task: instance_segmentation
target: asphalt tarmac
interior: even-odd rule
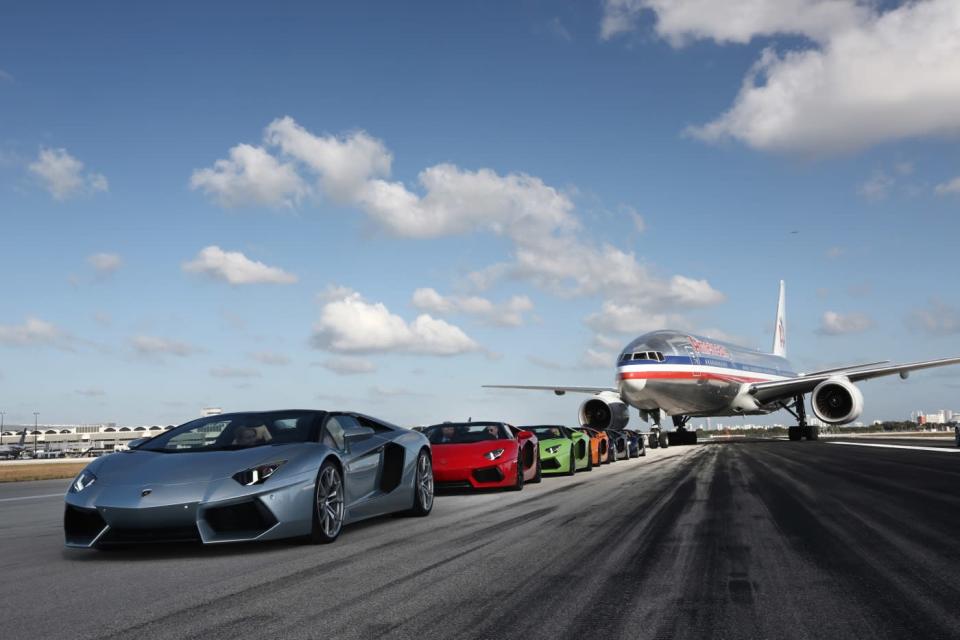
[[[960,453],[781,441],[718,443],[651,451],[646,458],[620,462],[569,478],[549,478],[520,492],[439,495],[432,515],[424,519],[383,518],[346,528],[336,544],[316,547],[287,543],[210,547],[183,545],[126,548],[104,552],[63,549],[61,528],[63,480],[0,485],[0,519],[2,634],[7,640],[18,638],[417,638],[957,638],[960,626]]]

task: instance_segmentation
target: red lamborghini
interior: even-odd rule
[[[503,488],[522,489],[525,482],[540,482],[541,476],[538,441],[533,433],[499,422],[470,422],[466,423],[445,423],[432,426],[422,430],[431,443],[434,480],[438,488]]]

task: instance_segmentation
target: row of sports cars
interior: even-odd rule
[[[642,436],[633,432],[552,426],[517,427],[501,422],[444,423],[412,431],[360,413],[337,411],[291,410],[226,414],[199,418],[151,438],[129,443],[129,450],[94,459],[70,484],[65,497],[64,530],[67,547],[96,548],[140,542],[198,541],[209,544],[297,537],[316,543],[333,542],[346,524],[391,513],[425,517],[432,511],[435,486],[521,489],[526,482],[538,482],[544,474],[571,474],[602,464],[645,454]]]
[[[633,431],[609,430],[600,431],[585,427],[575,429],[559,425],[545,425],[517,427],[501,422],[447,423],[419,428],[426,435],[432,447],[434,480],[438,487],[473,489],[508,488],[520,490],[526,482],[539,482],[543,475],[573,475],[578,471],[588,471],[599,465],[645,455],[643,436]]]

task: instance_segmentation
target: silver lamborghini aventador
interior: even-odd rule
[[[388,513],[402,512],[415,516],[429,515],[433,504],[433,479],[430,445],[424,435],[357,413],[301,410],[225,414],[194,420],[141,443],[129,450],[93,460],[71,483],[65,498],[65,544],[70,547],[96,547],[135,542],[198,540],[207,543],[269,540],[301,536],[317,544],[335,541],[345,524]]]

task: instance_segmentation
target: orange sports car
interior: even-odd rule
[[[611,450],[609,436],[605,432],[586,427],[580,427],[578,430],[586,434],[590,437],[591,458],[592,465],[596,466],[614,461],[615,457],[615,453]]]

